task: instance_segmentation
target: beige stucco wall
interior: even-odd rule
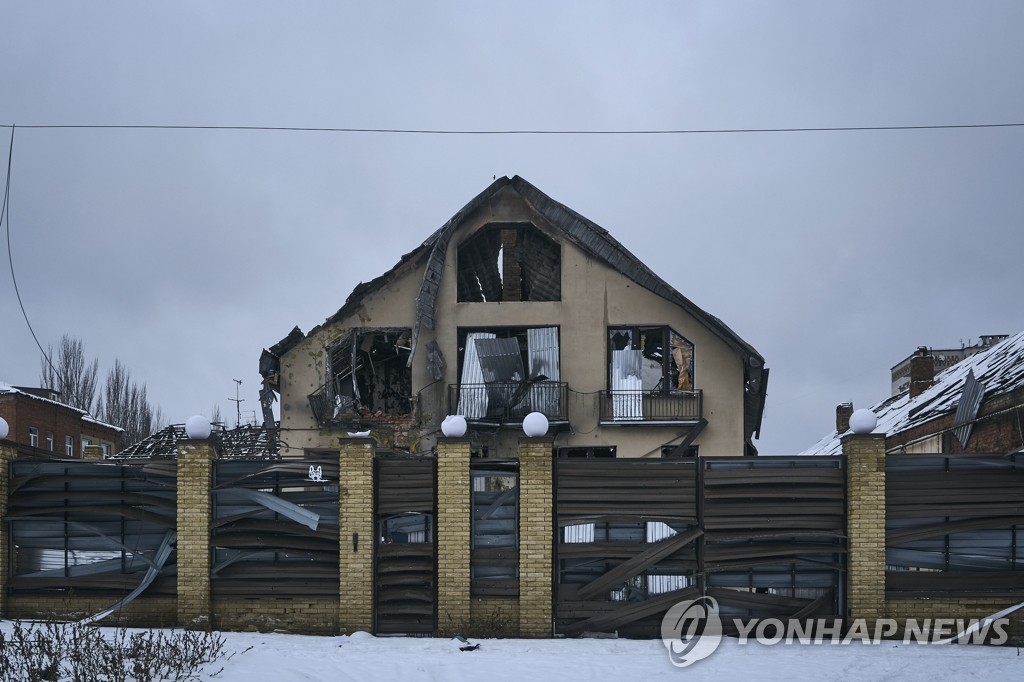
[[[704,415],[709,424],[696,441],[702,455],[743,455],[743,361],[740,355],[700,322],[675,305],[640,286],[560,237],[508,186],[487,207],[468,217],[452,236],[437,299],[436,330],[423,329],[413,367],[413,391],[423,390],[420,407],[430,423],[439,424],[446,411],[446,386],[457,382],[458,368],[457,334],[459,328],[498,326],[559,326],[561,379],[570,385],[569,418],[573,431],[557,434],[556,446],[617,445],[619,456],[659,455],[659,447],[681,430],[675,426],[627,426],[601,427],[598,423],[598,391],[607,389],[606,329],[613,325],[668,325],[694,344],[695,386],[704,392]],[[491,222],[532,222],[562,243],[562,301],[551,302],[456,303],[457,246],[479,228]],[[306,397],[323,383],[325,346],[352,327],[413,327],[414,305],[425,267],[407,264],[390,286],[367,297],[361,310],[350,319],[319,329],[282,358],[281,384],[283,441],[287,442],[285,456],[300,456],[302,448],[336,448],[338,434],[318,431]],[[424,347],[433,333],[445,357],[444,380],[433,384],[426,370]],[[512,429],[497,443],[500,451],[514,452],[519,433]],[[425,439],[420,450],[432,444]]]

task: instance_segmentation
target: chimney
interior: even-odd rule
[[[841,403],[836,408],[836,429],[837,433],[841,434],[848,430],[850,418],[853,412],[853,403]]]
[[[935,372],[935,360],[931,353],[927,347],[921,346],[916,351],[910,362],[910,385],[909,390],[911,398],[915,398],[928,388],[934,384]]]

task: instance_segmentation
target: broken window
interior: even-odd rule
[[[518,548],[518,469],[516,463],[482,462],[473,464],[472,475],[472,540],[471,563],[471,593],[476,596],[517,596],[519,592],[518,567],[519,563]]]
[[[557,449],[557,455],[559,458],[578,459],[616,458],[616,446],[580,447],[566,447],[564,446]]]
[[[457,302],[546,301],[560,301],[560,246],[530,223],[488,225],[478,231],[459,246],[457,260]]]
[[[665,395],[694,390],[693,367],[694,361],[693,344],[667,326],[609,327],[608,334],[609,364],[609,384],[612,395],[612,413],[615,420],[644,419],[643,399],[644,395]]]
[[[391,415],[410,415],[412,408],[412,385],[411,370],[408,366],[410,351],[411,329],[394,329],[356,329],[328,348],[328,383],[334,403],[333,417],[348,413],[378,412]]]
[[[541,412],[551,418],[560,418],[562,407],[559,349],[559,331],[557,327],[537,328],[504,328],[474,331],[459,329],[459,344],[460,384],[457,413],[472,419],[493,418],[497,419],[520,418],[533,411]]]

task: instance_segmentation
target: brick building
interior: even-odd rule
[[[122,429],[94,418],[85,411],[60,402],[60,394],[49,389],[17,387],[0,381],[0,416],[8,423],[9,431],[7,439],[24,448],[31,448],[42,454],[51,454],[62,457],[80,458],[86,446],[91,445],[100,446],[105,458],[115,454],[121,450]]]
[[[922,347],[909,359],[907,388],[871,408],[879,421],[874,433],[885,433],[885,449],[887,453],[925,453],[948,454],[971,453],[1010,453],[1024,451],[1024,331],[997,342],[938,372],[943,363],[937,360],[935,351]],[[849,431],[849,418],[855,407],[848,403],[837,406],[835,429],[802,454],[838,454],[841,450],[840,438]]]

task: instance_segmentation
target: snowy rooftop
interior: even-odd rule
[[[85,411],[64,403],[37,395],[4,382],[0,381],[0,394],[15,394],[27,397],[31,399],[58,406],[81,414],[84,421],[105,427],[119,432],[123,432],[122,428],[102,421],[90,415]]]
[[[936,375],[935,383],[915,398],[911,398],[908,391],[882,401],[871,408],[879,421],[874,432],[891,436],[956,410],[970,371],[985,387],[984,400],[989,399],[1024,387],[1024,332],[1020,332],[991,347],[952,366]],[[833,431],[800,454],[841,454],[840,438],[851,431],[840,433]]]

